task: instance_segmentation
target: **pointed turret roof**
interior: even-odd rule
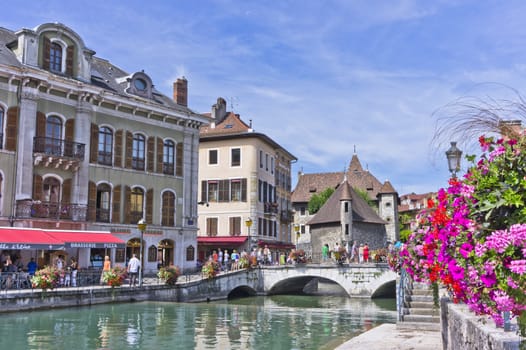
[[[390,182],[391,181],[386,180],[382,186],[379,192],[381,194],[392,194],[397,193],[397,192],[394,188]]]
[[[353,222],[363,222],[380,224],[385,225],[387,222],[380,218],[376,212],[372,209],[362,197],[355,192],[350,183],[347,181],[340,185],[326,202],[315,215],[307,224],[309,225],[333,223],[337,223],[341,222],[340,211],[340,201],[349,198],[353,201],[351,206]]]

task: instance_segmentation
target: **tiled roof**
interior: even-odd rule
[[[201,126],[200,131],[200,136],[215,135],[221,135],[236,134],[250,131],[250,127],[242,121],[240,117],[232,112],[229,112],[225,119],[213,128],[211,124]]]
[[[365,222],[385,225],[387,222],[380,218],[377,213],[373,210],[361,196],[356,193],[349,182],[345,181],[339,186],[331,196],[307,224],[311,225],[333,223],[337,223],[341,221],[340,214],[340,200],[346,200],[350,196],[352,201],[351,205],[353,222]]]
[[[381,191],[383,184],[373,175],[367,170],[364,171],[356,154],[354,154],[351,161],[348,169],[346,173],[342,172],[321,173],[307,174],[300,174],[298,177],[298,182],[292,194],[292,203],[305,203],[309,201],[313,194],[318,194],[328,188],[336,188],[343,180],[345,175],[347,176],[347,180],[353,188],[359,189],[367,192],[372,200],[376,200],[377,194]],[[392,193],[397,193],[391,185]]]
[[[397,192],[392,185],[387,179],[382,186],[380,190],[380,193],[386,194],[397,193]]]

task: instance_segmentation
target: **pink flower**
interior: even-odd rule
[[[508,267],[512,272],[522,275],[525,271],[526,273],[526,260],[514,260],[516,261],[512,261]]]

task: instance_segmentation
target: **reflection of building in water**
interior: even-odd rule
[[[99,329],[99,339],[100,343],[99,348],[107,348],[109,343],[108,319],[106,318],[99,318],[99,320],[97,324],[97,328]]]

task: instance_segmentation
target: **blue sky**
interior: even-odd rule
[[[293,165],[293,185],[300,170],[306,173],[342,171],[348,166],[355,147],[361,162],[381,181],[389,180],[400,194],[434,191],[447,184],[448,174],[444,153],[449,145],[431,146],[436,120],[435,111],[462,96],[494,96],[495,90],[488,83],[499,83],[521,91],[526,79],[526,28],[524,21],[526,2],[517,0],[435,1],[390,0],[262,1],[242,0],[146,1],[64,1],[26,1],[22,7],[17,1],[4,1],[0,15],[0,26],[13,30],[32,28],[44,22],[61,22],[76,31],[96,54],[131,73],[144,69],[159,90],[170,96],[174,79],[185,75],[189,85],[189,107],[197,112],[208,112],[219,96],[225,98],[231,108],[246,121],[251,120],[256,131],[265,133],[297,157],[299,161]]]

